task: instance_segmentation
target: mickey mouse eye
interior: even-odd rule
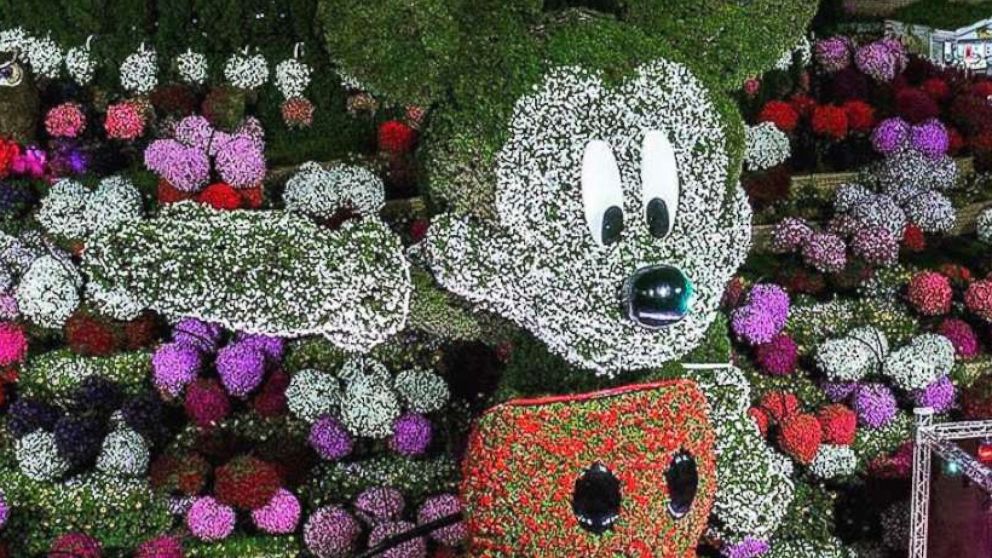
[[[612,528],[618,519],[621,505],[620,481],[603,463],[595,462],[575,481],[572,502],[573,512],[582,528],[594,534],[599,535]]]
[[[666,134],[660,131],[649,131],[644,136],[641,153],[641,177],[644,212],[650,233],[657,238],[662,238],[668,235],[673,228],[679,201],[680,186],[677,163],[673,147]]]
[[[601,140],[592,140],[586,146],[583,157],[581,179],[581,188],[586,221],[593,238],[599,245],[604,246],[614,243],[619,239],[624,227],[622,184],[618,164],[608,143]]]
[[[698,473],[695,459],[691,454],[683,450],[676,454],[665,473],[665,477],[669,490],[670,500],[668,506],[668,511],[674,518],[678,519],[686,515],[690,510],[698,489]]]

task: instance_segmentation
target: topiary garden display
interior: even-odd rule
[[[992,79],[923,60],[870,24],[846,31],[834,2],[762,0],[380,0],[5,1],[0,1],[0,556],[273,557],[625,556],[838,557],[905,555],[914,407],[930,407],[939,421],[991,418],[989,335],[992,318],[989,187]]]

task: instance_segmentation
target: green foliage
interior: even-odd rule
[[[308,368],[327,371],[337,370],[347,358],[347,354],[323,337],[310,336],[291,340],[287,344],[283,366],[284,370],[291,373]]]
[[[184,556],[191,558],[228,558],[234,556],[241,558],[295,558],[301,555],[302,549],[297,536],[293,535],[276,536],[270,535],[249,535],[237,534],[225,540],[213,543],[202,542],[194,539],[184,545]]]
[[[867,428],[858,428],[852,448],[858,458],[858,471],[864,471],[870,462],[879,456],[893,452],[903,443],[912,438],[913,424],[913,418],[908,412],[900,411],[892,422],[885,426],[877,429]]]
[[[794,541],[821,541],[825,543],[831,540],[835,524],[834,509],[836,498],[836,493],[827,489],[821,485],[798,482],[796,486],[794,497],[782,522],[773,537],[777,541],[789,540]]]
[[[660,369],[627,372],[614,378],[599,376],[590,371],[576,368],[557,355],[550,353],[542,343],[524,331],[519,331],[512,341],[512,355],[504,370],[495,398],[498,402],[516,398],[602,390],[628,384],[678,377],[683,373],[682,363],[726,363],[730,361],[730,341],[725,317],[720,315],[711,326],[703,342],[679,362],[668,363]]]
[[[10,520],[4,531],[15,556],[33,556],[43,554],[55,538],[65,532],[83,531],[98,539],[107,555],[124,555],[124,550],[131,550],[140,542],[169,529],[173,522],[165,500],[155,496],[143,480],[128,480],[91,473],[76,478],[71,482],[39,482],[24,476],[13,461],[8,447],[0,452],[0,490],[11,507]]]
[[[480,325],[471,312],[459,306],[453,296],[439,288],[428,273],[420,270],[413,270],[412,275],[414,289],[411,300],[408,321],[409,327],[421,330],[431,335],[453,340],[478,340],[482,334]]]
[[[18,388],[23,395],[30,397],[60,401],[66,401],[82,380],[91,376],[99,376],[114,382],[128,395],[139,394],[146,386],[151,373],[151,355],[147,352],[125,352],[103,357],[78,355],[66,348],[55,350],[31,358],[21,371]]]
[[[326,505],[349,502],[366,488],[384,486],[395,487],[403,493],[409,506],[419,505],[429,496],[441,493],[457,491],[458,468],[455,462],[448,455],[424,459],[411,459],[393,454],[386,455],[352,463],[340,462],[325,463],[314,469],[309,480],[300,489],[299,495],[306,508],[311,510]]]
[[[756,0],[745,2],[733,0],[629,0],[627,4],[627,20],[653,35],[666,37],[688,59],[695,60],[697,69],[702,69],[725,90],[737,89],[748,77],[756,76],[772,66],[783,54],[793,48],[815,13],[818,2],[811,0]]]

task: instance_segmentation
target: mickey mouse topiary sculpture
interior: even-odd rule
[[[614,433],[618,444],[653,443],[652,451],[638,453],[643,468],[618,469],[620,453],[584,443],[614,430],[591,418],[623,404],[624,397],[586,394],[526,407],[538,428],[529,444],[505,444],[490,414],[482,418],[467,459],[468,466],[463,492],[475,554],[490,556],[540,555],[546,548],[592,556],[636,555],[691,556],[705,523],[681,518],[708,516],[712,478],[697,473],[698,496],[687,514],[660,519],[662,531],[633,529],[640,512],[675,500],[671,485],[656,494],[657,473],[679,462],[707,463],[715,457],[717,485],[710,534],[729,552],[748,537],[769,540],[793,496],[788,462],[765,445],[747,415],[748,383],[731,364],[682,361],[707,341],[725,285],[746,256],[750,243],[750,209],[738,180],[744,154],[744,126],[728,92],[772,65],[798,41],[818,3],[808,0],[599,0],[592,10],[572,2],[529,0],[384,0],[373,5],[355,0],[325,0],[320,7],[329,49],[344,75],[391,103],[432,107],[422,146],[432,204],[448,210],[433,221],[423,248],[424,261],[444,288],[527,329],[573,367],[618,380],[684,362],[683,377],[705,393],[706,419],[716,432],[713,448],[698,444],[690,450],[689,423],[648,421]],[[506,467],[529,459],[544,462],[546,475],[533,491],[479,481],[483,475],[511,475]],[[555,438],[540,435],[547,420],[564,421]],[[595,505],[580,495],[579,485],[595,487]],[[645,401],[629,413],[649,413],[658,402]],[[594,411],[577,402],[591,398],[602,408]],[[554,447],[574,447],[574,452],[553,457]],[[581,528],[608,520],[606,529]],[[655,388],[682,393],[688,386]],[[547,514],[529,514],[535,505]]]

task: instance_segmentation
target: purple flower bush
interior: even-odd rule
[[[731,317],[731,326],[736,336],[743,341],[751,345],[756,345],[770,342],[784,327],[788,317],[790,303],[788,295],[780,286],[773,284],[759,284],[754,286],[749,294],[747,303],[742,307],[735,309]]]
[[[188,116],[175,125],[173,138],[155,140],[145,149],[144,158],[146,167],[180,191],[194,193],[203,189],[211,180],[211,156],[213,160],[213,166],[219,180],[237,188],[248,188],[257,185],[265,176],[264,139],[261,126],[253,119],[247,119],[233,134],[214,129],[203,116]]]
[[[883,384],[874,383],[860,386],[853,395],[853,409],[857,413],[859,422],[871,428],[880,428],[891,422],[895,417],[898,409],[895,397],[891,389]]]

